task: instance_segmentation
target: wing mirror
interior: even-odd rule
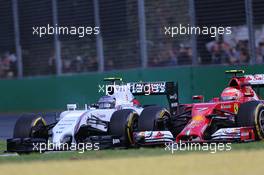
[[[200,102],[204,102],[204,96],[202,95],[195,95],[191,98],[194,100],[199,100]]]
[[[75,111],[77,107],[77,105],[75,104],[67,104],[67,110],[70,111]]]
[[[219,102],[220,100],[220,98],[218,97],[216,97],[211,100],[214,102]]]

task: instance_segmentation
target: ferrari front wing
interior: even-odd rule
[[[254,129],[251,127],[238,127],[234,128],[221,128],[211,135],[211,139],[209,140],[197,140],[181,141],[184,142],[202,142],[200,143],[207,142],[246,142],[255,141],[255,136]],[[136,144],[141,146],[158,145],[163,145],[166,143],[176,142],[176,139],[175,139],[170,131],[142,131],[140,132],[135,132],[134,135],[134,139]]]

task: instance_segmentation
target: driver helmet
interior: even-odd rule
[[[115,98],[114,98],[110,96],[105,96],[101,97],[98,101],[98,105],[99,109],[110,109],[115,107],[116,102]]]
[[[228,87],[224,89],[221,95],[220,99],[223,101],[229,101],[238,100],[241,96],[241,92],[237,89],[232,87]]]

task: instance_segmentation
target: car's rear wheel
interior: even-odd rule
[[[169,122],[170,114],[167,110],[168,109],[158,106],[149,106],[145,108],[144,109],[139,118],[138,127],[139,131],[155,131],[170,130]]]
[[[16,123],[14,129],[13,137],[16,138],[42,138],[47,139],[48,137],[48,131],[46,127],[46,123],[44,119],[40,116],[32,114],[28,115],[24,115],[19,118]]]
[[[257,139],[262,140],[264,140],[264,105],[262,102],[258,101],[251,101],[249,102],[248,102],[241,104],[237,115],[236,122],[237,126],[240,127],[253,127],[255,131]]]
[[[139,117],[137,113],[134,110],[130,109],[122,109],[124,110],[119,110],[113,113],[109,124],[109,134],[115,136],[119,137],[121,139],[125,146],[129,146],[134,144],[133,133],[133,132],[137,131],[138,117]]]

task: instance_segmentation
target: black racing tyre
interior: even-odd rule
[[[28,115],[24,115],[19,118],[16,123],[14,129],[13,137],[16,138],[43,138],[47,139],[48,137],[48,131],[46,128],[46,123],[44,119],[41,116],[37,115],[32,114]]]
[[[264,103],[260,101],[251,101],[249,102],[248,102],[241,104],[236,118],[236,123],[238,127],[253,127],[255,131],[257,139],[260,140],[264,140]]]
[[[169,126],[168,121],[170,117],[170,113],[166,110],[168,109],[158,106],[149,106],[145,108],[144,109],[141,114],[138,121],[138,130],[141,131],[156,131],[169,130]]]
[[[109,134],[115,136],[120,137],[123,142],[125,146],[129,146],[133,144],[134,144],[133,133],[133,132],[137,130],[138,117],[139,117],[137,113],[134,110],[130,109],[122,109],[124,110],[119,110],[113,113],[109,124]]]

